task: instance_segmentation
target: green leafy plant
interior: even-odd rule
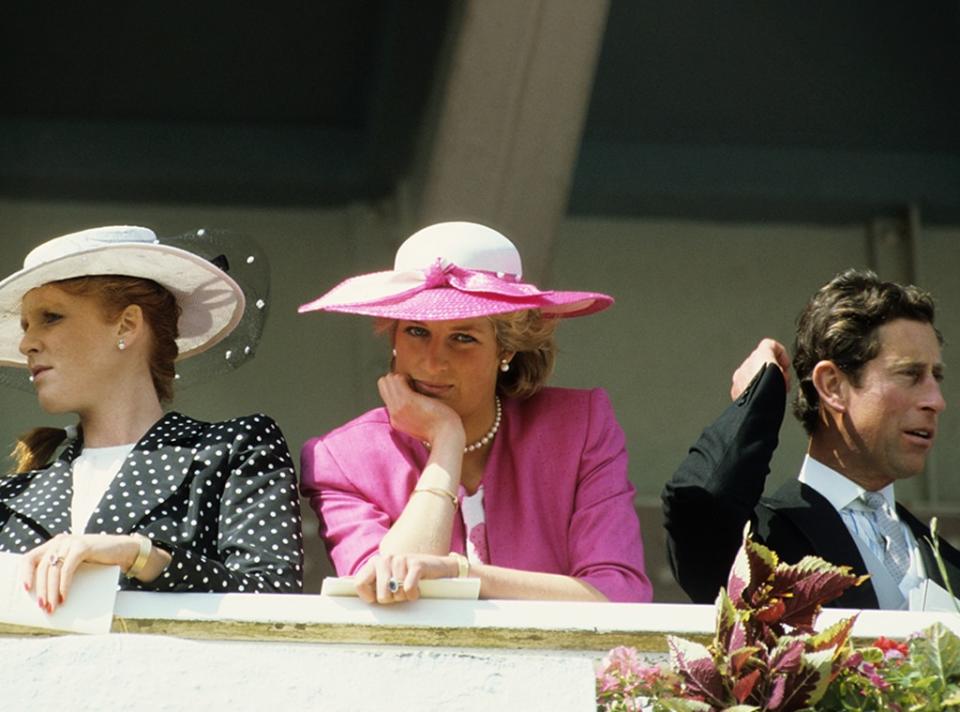
[[[846,665],[828,689],[817,709],[845,711],[891,710],[895,712],[935,712],[939,710],[960,708],[960,638],[938,623],[912,637],[906,644],[880,638],[869,646],[855,650],[848,658]]]
[[[730,573],[727,587],[721,590],[716,603],[716,631],[709,646],[669,635],[670,670],[661,667],[659,676],[649,667],[635,671],[615,671],[612,663],[620,664],[631,657],[622,651],[604,660],[598,673],[598,702],[600,710],[640,710],[687,712],[775,710],[789,712],[809,709],[824,696],[832,680],[844,670],[851,649],[847,642],[855,617],[848,618],[817,634],[812,627],[823,605],[866,578],[851,574],[849,568],[834,566],[816,557],[806,557],[793,566],[780,562],[775,553],[746,536]],[[617,675],[631,683],[621,689],[611,683]]]

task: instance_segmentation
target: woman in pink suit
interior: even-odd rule
[[[553,334],[558,319],[601,311],[613,302],[606,294],[541,290],[521,281],[520,255],[506,236],[475,223],[453,222],[433,225],[414,234],[398,249],[394,270],[350,278],[299,311],[335,311],[374,316],[393,343],[392,371],[377,382],[385,407],[373,410],[325,435],[308,441],[302,449],[301,489],[320,518],[320,532],[339,575],[355,575],[358,594],[367,601],[385,603],[417,599],[419,579],[472,576],[480,579],[480,597],[573,600],[651,601],[653,591],[645,572],[639,522],[634,509],[623,434],[605,392],[543,387],[556,358]]]

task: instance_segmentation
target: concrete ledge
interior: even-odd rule
[[[680,604],[635,604],[499,601],[425,600],[391,606],[369,606],[358,599],[270,594],[169,594],[122,592],[118,596],[112,630],[119,633],[146,633],[207,640],[241,640],[286,641],[431,647],[578,651],[600,654],[618,645],[630,645],[648,653],[665,653],[667,633],[705,641],[712,635],[714,624],[713,606]],[[819,627],[825,627],[845,616],[859,615],[853,632],[854,638],[871,640],[879,636],[905,637],[938,621],[960,633],[960,617],[954,614],[877,611],[827,610],[820,616]],[[50,634],[0,624],[0,635],[46,635]]]
[[[526,649],[604,652],[618,645],[632,645],[642,650],[665,652],[664,632],[695,635],[713,627],[713,608],[705,606],[509,601],[424,600],[393,606],[371,606],[357,599],[313,596],[173,594],[123,593],[118,597],[113,630],[142,633],[150,632],[196,638],[279,640],[441,647]]]

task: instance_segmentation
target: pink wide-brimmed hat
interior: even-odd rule
[[[299,307],[299,313],[321,310],[416,321],[432,321],[472,318],[529,309],[539,309],[545,315],[560,317],[585,316],[602,310],[614,303],[611,297],[603,293],[572,291],[545,291],[521,281],[522,267],[519,254],[512,242],[499,232],[483,225],[467,222],[443,222],[421,229],[406,240],[397,251],[393,270],[367,274],[347,279],[322,296]]]

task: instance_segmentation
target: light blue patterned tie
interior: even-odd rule
[[[898,584],[906,574],[909,567],[910,559],[909,551],[901,523],[892,517],[886,505],[886,501],[882,495],[876,492],[866,492],[861,496],[863,501],[870,510],[876,528],[882,537],[884,551],[883,562]]]

